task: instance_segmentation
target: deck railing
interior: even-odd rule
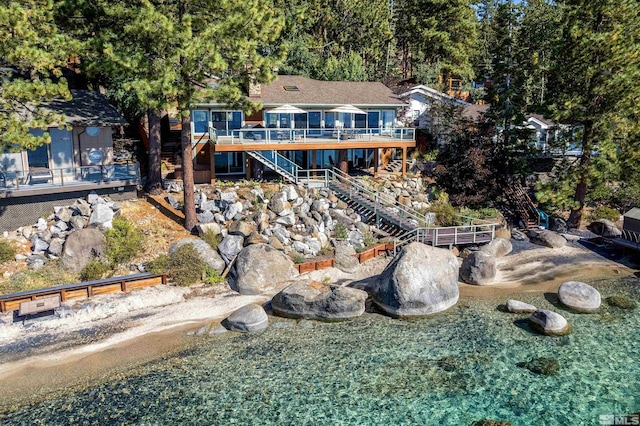
[[[358,141],[415,141],[415,128],[389,127],[387,128],[362,128],[344,129],[340,128],[332,129],[286,129],[264,128],[253,128],[233,130],[230,136],[218,136],[216,143],[221,144],[260,144],[289,143],[293,142],[300,143],[314,143],[326,141],[345,141],[349,140]]]
[[[50,186],[57,186],[76,185],[80,183],[98,183],[114,181],[138,181],[140,177],[139,164],[135,162],[123,164],[102,165],[47,169],[40,170],[5,172],[0,174],[0,191],[26,189],[37,185]]]

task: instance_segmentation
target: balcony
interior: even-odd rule
[[[16,196],[64,192],[87,189],[134,185],[138,184],[140,179],[139,163],[127,163],[99,166],[90,166],[10,172],[0,173],[0,197],[11,195]]]
[[[230,136],[217,136],[216,145],[255,144],[328,144],[354,143],[379,142],[385,143],[394,142],[415,142],[415,129],[402,127],[392,128],[345,129],[292,129],[252,128],[233,130]]]

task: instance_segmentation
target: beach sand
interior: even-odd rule
[[[217,323],[239,307],[251,303],[265,304],[279,289],[275,289],[271,294],[256,296],[242,296],[225,287],[210,289],[203,287],[188,289],[165,286],[160,286],[125,294],[101,296],[69,308],[67,314],[59,318],[29,324],[25,327],[9,323],[9,316],[5,315],[0,324],[0,406],[4,411],[16,403],[34,402],[77,389],[98,384],[106,375],[134,373],[136,367],[184,349],[194,337],[190,335],[204,326]],[[488,286],[476,286],[460,283],[461,300],[468,301],[478,298],[507,299],[528,292],[555,292],[562,282],[570,280],[588,281],[637,273],[632,264],[621,259],[613,259],[577,243],[558,249],[543,248],[526,243],[516,243],[512,254],[498,260],[498,274],[495,284]],[[377,258],[364,263],[356,274],[350,275],[333,268],[308,274],[302,277],[345,285],[364,286],[384,269],[390,258]]]

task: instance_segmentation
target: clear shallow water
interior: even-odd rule
[[[537,336],[517,320],[526,316],[499,312],[496,301],[466,300],[445,315],[417,321],[401,321],[370,313],[354,321],[339,323],[296,322],[272,317],[272,328],[259,335],[226,334],[208,338],[194,338],[194,347],[176,356],[148,364],[127,377],[115,377],[101,385],[0,415],[2,424],[243,424],[326,425],[349,424],[380,425],[467,425],[484,418],[512,421],[515,425],[594,425],[600,414],[623,414],[640,412],[640,310],[626,311],[604,305],[601,314],[572,314],[556,308],[539,293],[519,298],[541,307],[557,309],[573,324],[573,334],[560,338]],[[538,376],[515,364],[540,356],[557,358],[561,368],[557,376]],[[631,279],[613,283],[595,283],[604,296],[623,292],[640,302],[640,279]]]

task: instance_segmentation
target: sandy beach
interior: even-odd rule
[[[184,349],[192,339],[199,338],[198,331],[204,326],[217,323],[239,307],[251,303],[265,304],[279,288],[268,294],[257,296],[241,296],[224,285],[217,288],[197,287],[189,289],[170,286],[160,286],[124,294],[111,294],[65,306],[54,318],[25,323],[12,323],[11,315],[4,315],[0,320],[0,400],[5,407],[23,400],[35,401],[50,397],[61,390],[67,391],[97,383],[107,372],[125,374],[141,364]],[[620,277],[637,273],[637,269],[625,259],[611,259],[576,242],[559,249],[549,249],[527,243],[514,242],[514,253],[498,260],[498,275],[495,283],[488,286],[477,286],[460,283],[461,299],[467,302],[476,298],[506,299],[523,293],[556,291],[561,283],[568,280],[590,281],[603,278]],[[384,269],[390,258],[381,257],[363,263],[356,274],[350,275],[333,268],[306,274],[300,277],[345,285],[361,286],[372,280]]]

